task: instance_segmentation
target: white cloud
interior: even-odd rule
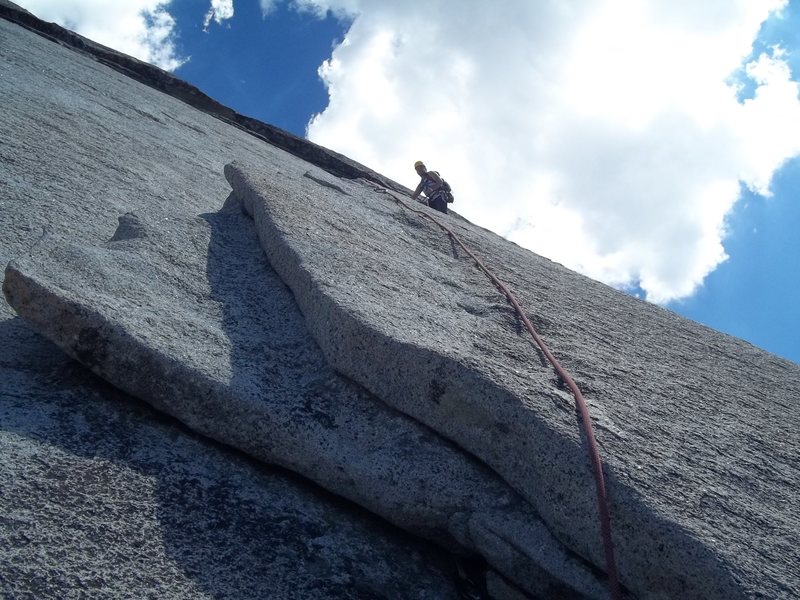
[[[355,17],[345,39],[319,71],[329,89],[329,106],[308,125],[308,138],[354,158],[414,188],[417,182],[411,165],[419,158],[442,173],[455,188],[457,211],[533,250],[608,283],[623,287],[640,284],[651,301],[662,302],[690,295],[726,256],[723,246],[725,217],[740,194],[740,182],[766,195],[774,171],[790,157],[800,154],[800,103],[797,86],[779,49],[750,61],[744,71],[757,85],[754,98],[740,103],[729,78],[746,61],[763,20],[786,4],[786,0],[621,0],[470,2],[459,0],[295,0],[295,6],[324,15],[329,9]]]
[[[279,1],[280,0],[260,0],[260,5],[263,17],[266,16],[275,9]]]
[[[14,0],[21,6],[44,20],[55,22],[99,43],[167,70],[174,70],[187,60],[178,56],[173,41],[174,20],[167,9],[168,2],[161,0],[116,0],[112,3],[105,0]]]
[[[233,0],[211,0],[211,4],[204,18],[204,23],[203,30],[207,32],[210,24],[213,19],[218,25],[222,25],[224,21],[231,19],[234,15],[234,11]]]

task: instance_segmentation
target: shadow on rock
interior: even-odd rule
[[[308,597],[365,598],[425,597],[426,582],[405,581],[406,572],[384,580],[373,573],[402,572],[402,566],[379,564],[397,552],[421,560],[419,544],[374,517],[280,469],[268,467],[195,434],[170,417],[159,414],[110,386],[73,361],[65,361],[44,377],[4,367],[4,385],[0,397],[0,439],[9,452],[0,471],[0,505],[4,516],[0,536],[1,590],[12,597],[57,598],[72,589],[130,599],[155,594],[161,597],[267,598]],[[0,339],[20,334],[18,319],[0,322]]]

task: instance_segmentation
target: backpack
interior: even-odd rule
[[[451,186],[447,182],[447,181],[442,178],[437,171],[431,171],[439,176],[442,181],[442,188],[440,188],[444,193],[445,198],[448,203],[454,203],[454,196],[452,192]]]

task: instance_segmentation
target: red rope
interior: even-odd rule
[[[494,275],[474,253],[470,251],[452,230],[427,213],[413,208],[383,188],[375,188],[388,194],[407,209],[430,220],[443,230],[474,260],[476,264],[505,296],[523,322],[526,328],[558,374],[574,395],[581,418],[590,456],[593,466],[600,521],[610,593],[613,600],[621,600],[621,594],[612,541],[608,498],[605,485],[601,462],[586,402],[579,388],[558,361],[541,338],[522,309],[516,298],[509,288]]]

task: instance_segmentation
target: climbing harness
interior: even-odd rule
[[[532,337],[555,370],[558,375],[571,391],[575,399],[581,418],[590,456],[592,462],[598,503],[598,509],[610,592],[612,600],[621,600],[621,594],[611,535],[610,513],[601,462],[586,402],[579,388],[554,356],[526,316],[516,298],[509,288],[493,274],[475,254],[471,252],[454,232],[431,215],[411,207],[386,189],[370,182],[376,191],[388,195],[405,208],[431,221],[441,229],[470,256],[477,266],[492,282],[510,303]]]

